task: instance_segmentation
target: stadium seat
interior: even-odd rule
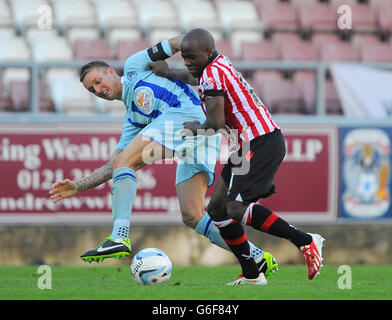
[[[351,7],[352,6],[356,5],[358,3],[357,0],[329,0],[330,5],[335,12],[337,12],[338,7],[343,5],[347,5]]]
[[[374,14],[370,6],[363,4],[357,4],[352,6],[351,5],[352,15],[352,30],[355,32],[377,32],[378,28],[376,19]]]
[[[330,43],[337,43],[341,42],[341,41],[338,35],[334,33],[314,33],[312,36],[311,40],[312,44],[316,51],[318,56],[319,56],[321,47],[322,45]]]
[[[80,60],[89,60],[87,61],[96,60],[111,60],[111,53],[110,49],[108,45],[104,39],[90,40],[82,39],[82,40],[78,39],[75,41],[74,52],[75,59]]]
[[[53,67],[46,69],[43,75],[43,80],[46,87],[49,88],[51,84],[51,83],[60,78],[69,78],[74,79],[77,77],[79,77],[78,70],[74,68],[62,68]]]
[[[41,6],[47,6],[50,4],[45,0],[31,0],[27,1],[23,0],[13,0],[9,2],[10,6],[13,14],[15,26],[18,31],[21,32],[28,28],[32,26],[36,27],[39,16],[38,9]]]
[[[299,8],[301,6],[307,6],[317,4],[321,1],[318,0],[291,0],[290,2],[295,8]]]
[[[370,6],[373,10],[377,10],[380,7],[384,7],[392,6],[392,4],[390,0],[368,0],[368,2]]]
[[[350,40],[357,52],[362,44],[366,44],[379,43],[380,41],[379,37],[377,35],[373,34],[355,33],[357,34],[353,34]]]
[[[113,115],[124,115],[126,109],[123,101],[119,100],[108,101],[106,100],[100,99],[100,103],[104,104],[103,105],[103,111],[108,114]]]
[[[181,0],[177,2],[177,9],[179,22],[181,31],[185,33],[193,28],[197,27],[201,27],[205,28],[210,31],[220,29],[219,20],[214,6],[212,2],[207,0],[193,1],[195,0]]]
[[[375,42],[373,43],[363,43],[363,44],[359,46],[359,53],[361,61],[366,62],[392,62],[392,45],[388,43]]]
[[[299,34],[297,33],[277,32],[272,35],[271,39],[273,43],[277,48],[281,48],[282,44],[287,43],[295,42],[299,42],[303,41],[303,40]]]
[[[334,80],[327,80],[325,84],[326,109],[326,114],[329,115],[342,115],[343,113],[342,107],[337,89],[333,81]]]
[[[2,81],[4,88],[8,91],[10,83],[13,81],[24,81],[28,82],[30,79],[30,70],[27,68],[20,68],[8,67],[4,69],[3,68],[2,77]]]
[[[332,32],[337,30],[336,15],[331,9],[329,5],[325,3],[318,3],[310,5],[303,5],[299,6],[298,10],[299,22],[301,30],[306,33],[319,32]]]
[[[0,38],[0,43],[5,44],[0,46],[0,61],[29,61],[31,58],[31,54],[28,46],[24,38],[20,36],[16,37],[14,36],[8,37],[10,36],[4,36]]]
[[[375,9],[377,21],[378,28],[380,32],[388,37],[391,35],[392,31],[392,2],[390,2],[389,5],[380,6]]]
[[[68,29],[66,33],[66,37],[71,45],[71,46],[75,46],[76,40],[98,40],[100,37],[100,33],[98,29],[97,28],[85,27],[73,27]]]
[[[265,81],[278,81],[283,79],[283,76],[281,72],[280,71],[270,70],[256,70],[255,72],[254,70],[252,77],[250,78],[253,84],[254,83],[259,83]]]
[[[349,42],[340,42],[338,43],[326,43],[321,46],[319,56],[320,60],[332,62],[333,61],[358,61],[358,55],[353,45]]]
[[[40,106],[39,109],[41,113],[46,113],[46,112],[50,113],[55,112],[55,108],[53,100],[50,98],[49,91],[47,87],[43,81],[41,80],[39,83],[39,91],[40,89],[39,98],[39,102]]]
[[[175,28],[179,28],[178,20],[175,9],[171,2],[163,0],[135,0],[136,10],[140,28],[146,35],[153,29],[158,29],[167,28],[171,29]]]
[[[68,114],[79,115],[83,115],[94,114],[97,110],[95,100],[93,95],[86,90],[80,82],[78,76],[69,76],[65,77],[58,77],[52,80],[48,85],[49,89],[50,95],[54,103],[56,112],[63,112]]]
[[[141,50],[148,48],[151,44],[145,39],[139,39],[141,40],[133,41],[119,40],[117,44],[116,58],[121,61],[125,61],[129,56]]]
[[[165,29],[155,29],[150,32],[149,33],[147,38],[149,41],[150,46],[152,46],[164,40],[179,36],[180,34],[179,30],[177,29],[167,29],[163,28]]]
[[[114,27],[109,30],[106,34],[106,40],[109,46],[112,53],[112,54],[116,54],[117,50],[118,42],[121,41],[138,41],[143,38],[142,37],[140,30],[137,28]]]
[[[25,112],[29,110],[29,101],[30,93],[29,82],[27,81],[11,81],[9,88],[10,97],[12,105],[12,111],[17,112]]]
[[[304,114],[315,114],[316,110],[315,111],[316,105],[316,89],[315,91],[316,86],[315,81],[316,77],[314,72],[310,71],[296,71],[293,76],[293,80],[296,85],[300,91],[304,109]]]
[[[302,111],[302,106],[301,93],[296,84],[292,81],[281,77],[275,73],[264,73],[264,77],[260,74],[253,77],[253,84],[255,90],[263,102],[270,110],[273,114],[300,114]]]
[[[30,81],[11,81],[10,86],[10,97],[12,105],[12,111],[17,112],[25,112],[30,110]],[[39,108],[41,112],[54,112],[54,106],[53,102],[47,97],[44,85],[41,81],[39,84],[39,100],[40,108]]]
[[[310,71],[296,71],[293,76],[293,80],[299,88],[304,108],[304,114],[315,114],[316,112],[317,97],[316,86],[316,74]],[[325,87],[325,92],[326,114],[331,115],[341,115],[342,113],[341,105],[339,97],[335,86],[332,80],[326,78]]]
[[[242,51],[241,60],[249,61],[256,60],[279,60],[280,58],[278,49],[275,47],[271,41],[264,41],[260,42],[242,42]]]
[[[12,14],[10,8],[5,0],[0,0],[0,28],[9,27],[13,25],[13,19]]]
[[[56,23],[58,28],[64,33],[67,29],[71,27],[78,27],[85,26],[96,27],[97,25],[96,17],[94,8],[90,2],[86,0],[51,0],[53,4],[53,11],[56,18]]]
[[[3,86],[1,82],[0,83],[0,112],[9,112],[11,109],[11,101]]]
[[[263,40],[263,36],[261,32],[254,30],[245,31],[243,30],[235,30],[237,31],[232,31],[229,36],[229,38],[233,51],[234,56],[229,58],[234,59],[240,57],[242,53],[241,51],[242,49],[242,44],[244,41],[251,42],[260,42]]]
[[[222,41],[224,39],[223,32],[219,29],[215,29],[217,30],[208,30],[212,35],[216,43],[218,41]]]
[[[255,5],[250,1],[230,0],[225,1],[217,1],[216,3],[217,11],[221,24],[222,29],[225,33],[227,35],[234,30],[257,30],[262,31],[263,27],[262,23],[259,18]]]
[[[271,70],[257,69],[251,73],[246,79],[246,80],[254,89],[261,99],[263,101],[262,96],[260,90],[260,84],[266,81],[281,81],[283,78],[283,74],[279,71]]]
[[[264,2],[259,4],[257,8],[260,16],[265,28],[265,32],[286,31],[298,31],[299,27],[297,15],[295,7],[291,4],[287,2],[274,2],[272,3]]]
[[[216,41],[215,46],[219,54],[225,55],[226,56],[231,60],[236,60],[237,58],[234,54],[234,52],[231,44],[230,41],[224,40],[220,40],[222,41]]]
[[[32,55],[33,60],[41,62],[56,61],[68,61],[72,60],[73,56],[71,47],[65,38],[60,36],[55,38],[47,37],[49,38],[42,38],[35,42],[31,43]]]
[[[311,42],[307,41],[299,41],[297,42],[292,42],[282,43],[280,51],[280,55],[282,60],[290,61],[299,60],[317,60],[317,55],[316,51]]]
[[[136,9],[134,5],[132,5],[130,1],[126,0],[113,0],[109,1],[105,0],[95,0],[94,3],[96,11],[97,18],[97,22],[99,27],[102,32],[106,33],[112,28],[120,27],[125,28],[138,28],[138,21],[136,13]]]
[[[24,35],[25,39],[30,45],[38,41],[41,41],[41,39],[53,38],[57,38],[61,36],[59,34],[57,30],[58,29],[52,28],[54,29],[42,29],[42,30],[35,27],[31,27],[24,32]]]

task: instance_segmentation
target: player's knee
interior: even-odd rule
[[[123,162],[121,155],[116,156],[113,160],[113,170],[115,170],[121,167],[124,167]]]
[[[246,209],[246,206],[240,202],[236,201],[228,201],[226,205],[227,214],[229,218],[239,221],[241,221],[242,218]]]
[[[199,219],[197,219],[197,216],[194,211],[193,213],[191,210],[181,209],[182,220],[185,225],[190,228],[195,229]]]
[[[207,211],[209,215],[213,221],[219,221],[223,220],[228,217],[227,216],[225,206],[220,204],[216,202],[210,202],[207,207]]]
[[[134,161],[125,160],[121,153],[113,159],[113,165],[112,163],[113,169],[114,170],[115,170],[122,167],[128,167],[136,171],[142,167],[143,167],[143,165]]]

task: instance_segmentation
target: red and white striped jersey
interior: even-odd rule
[[[240,140],[249,141],[257,137],[273,131],[280,128],[271,118],[270,114],[258,96],[242,76],[240,72],[236,71],[228,58],[222,55],[218,55],[204,70],[200,79],[198,89],[203,110],[206,112],[206,91],[214,90],[223,91],[225,104],[224,107],[226,125],[231,129],[237,129],[239,142]]]

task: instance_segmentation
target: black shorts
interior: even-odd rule
[[[245,204],[249,204],[263,198],[268,197],[275,192],[274,177],[286,153],[286,150],[284,137],[280,130],[277,129],[272,132],[258,137],[250,141],[249,145],[243,145],[241,149],[236,153],[232,154],[228,162],[222,169],[221,176],[229,190],[228,189],[227,201],[240,201]]]

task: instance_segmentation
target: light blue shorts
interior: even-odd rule
[[[183,123],[187,121],[198,121],[202,124],[205,120],[205,116],[201,108],[193,106],[192,107],[172,108],[165,112],[155,119],[148,125],[136,133],[141,134],[171,150],[175,151],[175,159],[177,160],[176,181],[176,185],[188,179],[201,172],[207,172],[209,175],[209,187],[213,184],[215,177],[214,170],[219,151],[221,136],[220,134],[208,136],[201,135],[193,137],[184,137],[181,131],[184,129]],[[121,141],[123,146],[117,146],[117,148],[125,148],[125,141]],[[135,135],[129,139],[127,144],[132,140]],[[123,127],[123,131],[127,129]]]

